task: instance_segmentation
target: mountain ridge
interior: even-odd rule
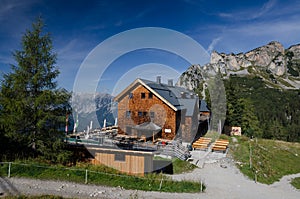
[[[78,93],[73,93],[72,97],[73,119],[78,115],[79,125],[77,130],[82,131],[87,128],[87,125],[90,125],[91,120],[93,124],[93,128],[103,127],[104,121],[106,119],[106,125],[113,125],[115,122],[115,118],[117,115],[117,109],[116,104],[113,100],[113,96],[109,94],[105,93],[94,93],[96,94],[88,93],[80,93],[76,92]]]
[[[256,48],[247,52],[235,54],[233,53],[225,54],[227,53],[219,53],[216,51],[211,52],[210,62],[202,66],[198,64],[190,66],[180,77],[177,83],[178,86],[181,86],[191,90],[198,88],[202,83],[206,81],[212,76],[219,74],[224,78],[230,77],[230,75],[245,76],[257,76],[262,78],[269,87],[283,89],[300,89],[300,44],[293,45],[286,49],[283,46],[280,42],[272,41],[267,44]]]

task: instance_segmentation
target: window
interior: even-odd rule
[[[148,96],[149,99],[152,99],[153,98],[153,94],[151,93],[149,93]]]
[[[139,111],[138,114],[139,117],[142,117],[143,116],[143,112]]]
[[[149,114],[147,112],[143,112],[143,116],[147,116]]]
[[[117,161],[123,161],[124,163],[125,159],[125,154],[123,153],[116,153],[114,157],[114,160]]]
[[[126,118],[130,118],[131,116],[131,111],[126,111]]]
[[[141,93],[141,98],[144,99],[145,99],[146,95],[145,93]]]
[[[129,99],[132,99],[133,97],[133,93],[129,93]]]
[[[154,112],[150,112],[150,117],[152,120],[155,116],[155,113]]]

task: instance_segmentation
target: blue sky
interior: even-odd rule
[[[10,64],[15,64],[11,54],[15,49],[20,49],[20,42],[25,30],[31,27],[31,23],[41,14],[46,24],[46,31],[51,33],[55,51],[58,55],[58,65],[61,73],[58,79],[59,86],[72,90],[74,81],[81,64],[87,56],[98,44],[119,33],[131,29],[145,27],[161,27],[177,31],[186,35],[197,41],[208,52],[215,50],[219,52],[232,53],[245,52],[274,40],[281,42],[286,49],[291,45],[300,43],[300,1],[286,1],[272,0],[260,1],[256,0],[248,1],[230,1],[181,0],[168,0],[160,1],[156,0],[146,1],[124,0],[96,1],[89,0],[81,1],[66,0],[62,1],[54,0],[0,0],[0,68],[2,72],[10,72]],[[102,76],[98,88],[100,92],[112,92],[119,79],[132,69],[141,65],[151,67],[148,63],[157,63],[170,66],[180,73],[189,67],[189,63],[177,55],[159,50],[142,49],[121,56],[109,66]],[[160,75],[159,71],[155,74]]]

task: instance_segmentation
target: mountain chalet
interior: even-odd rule
[[[133,82],[119,94],[114,98],[118,103],[118,134],[130,135],[131,136],[141,137],[148,140],[159,138],[163,140],[167,140],[180,139],[184,142],[191,143],[197,135],[202,114],[200,109],[199,102],[200,104],[199,98],[195,93],[184,88],[173,85],[173,80],[168,80],[167,84],[161,83],[161,77],[157,76],[156,82],[143,79],[137,79]],[[208,110],[205,101],[205,115]]]

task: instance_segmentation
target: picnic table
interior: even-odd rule
[[[207,150],[211,141],[211,138],[200,137],[199,139],[195,141],[192,145],[192,147],[194,150],[197,149],[203,149]]]

